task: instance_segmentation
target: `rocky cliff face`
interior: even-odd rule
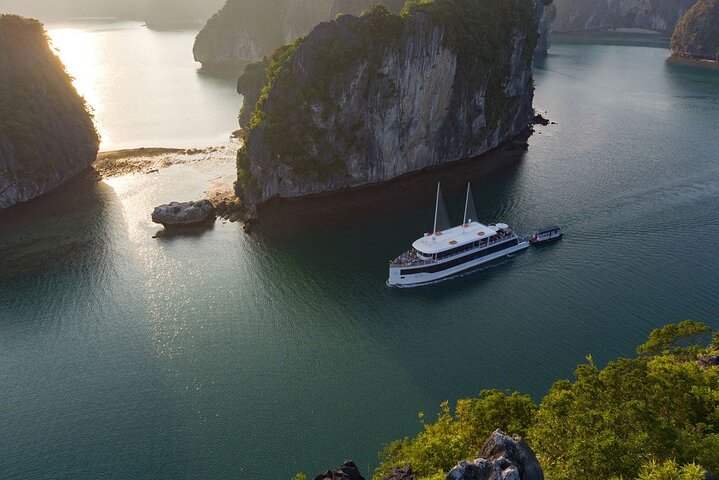
[[[553,27],[555,32],[565,32],[603,30],[618,28],[640,28],[665,33],[671,33],[679,19],[697,0],[554,0],[557,10],[557,17]]]
[[[699,0],[680,20],[673,34],[671,45],[673,55],[719,62],[719,0]]]
[[[525,130],[532,115],[533,85],[532,64],[538,36],[537,13],[543,6],[541,0],[456,0],[415,5],[399,17],[379,7],[360,17],[346,16],[318,25],[306,39],[278,51],[269,59],[265,90],[245,130],[245,145],[238,155],[238,193],[251,203],[262,202],[274,197],[298,197],[389,180],[398,176],[432,166],[480,155]],[[253,99],[247,98],[247,105],[254,105]]]
[[[0,209],[37,197],[62,183],[89,166],[96,158],[99,140],[83,100],[74,89],[63,65],[50,49],[44,29],[39,22],[15,16],[0,16]]]
[[[550,46],[551,36],[556,18],[557,13],[556,6],[549,0],[549,2],[543,1],[541,5],[538,4],[539,37],[535,54],[540,55],[547,55]]]
[[[209,69],[223,69],[240,70],[247,63],[258,61],[278,47],[290,43],[296,39],[307,34],[320,22],[332,19],[340,13],[358,14],[376,4],[381,4],[396,12],[401,10],[404,0],[227,0],[225,6],[209,20],[196,39],[193,51],[196,60]]]

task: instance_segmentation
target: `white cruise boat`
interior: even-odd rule
[[[437,215],[440,203],[440,187],[438,183],[433,233],[429,233],[414,242],[411,249],[398,257],[390,263],[388,285],[392,287],[404,287],[417,286],[435,282],[528,248],[529,242],[523,241],[504,223],[484,225],[468,217],[468,208],[470,204],[470,189],[468,184],[463,224],[443,231],[437,231]]]

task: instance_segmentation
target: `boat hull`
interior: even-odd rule
[[[560,233],[552,235],[543,237],[533,237],[528,241],[532,244],[537,245],[552,242],[557,241],[563,238],[563,233]]]
[[[390,273],[387,285],[391,287],[409,287],[420,286],[435,283],[466,271],[526,249],[531,245],[527,241],[518,243],[518,244],[488,255],[465,262],[434,272],[428,272],[414,273],[402,275],[402,270],[407,270],[409,267],[393,266],[390,267]],[[442,265],[442,263],[437,263],[435,268]],[[453,262],[443,262],[449,264]]]

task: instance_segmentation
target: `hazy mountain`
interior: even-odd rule
[[[114,17],[128,19],[146,20],[153,25],[194,24],[204,24],[222,5],[225,0],[62,0],[0,0],[0,13],[11,13],[39,19],[43,21],[50,21],[81,17]]]
[[[79,17],[115,17],[139,19],[143,18],[147,0],[124,0],[120,2],[113,0],[0,0],[0,13],[12,13],[39,19],[45,21]]]

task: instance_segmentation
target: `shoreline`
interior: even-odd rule
[[[186,179],[190,179],[204,190],[204,198],[211,201],[222,217],[224,212],[233,208],[238,202],[233,185],[236,179],[237,142],[229,142],[224,144],[201,148],[144,147],[100,152],[90,167],[96,175],[95,180],[114,184],[140,181],[138,177],[152,176],[153,183],[163,184],[177,182],[178,175]],[[195,201],[201,198],[173,198],[166,201]]]
[[[715,69],[719,68],[719,60],[713,60],[699,57],[695,57],[687,55],[680,54],[672,51],[668,59],[669,60],[681,64],[686,65],[706,67],[715,68]]]
[[[138,148],[104,151],[99,152],[96,159],[91,165],[98,174],[101,179],[105,179],[139,173],[151,174],[174,165],[183,164],[197,164],[200,168],[205,164],[214,164],[235,161],[237,145],[230,143],[221,145],[202,148],[193,148],[187,149],[159,147],[142,147]]]

